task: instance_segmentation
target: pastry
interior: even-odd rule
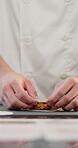
[[[31,109],[38,110],[51,110],[51,107],[49,106],[48,105],[46,102],[38,102],[38,103],[31,108]]]

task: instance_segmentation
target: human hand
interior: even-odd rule
[[[69,111],[73,109],[76,111],[78,111],[78,77],[70,77],[72,78],[67,78],[67,79],[61,82],[56,85],[54,90],[51,96],[47,98],[47,99],[48,106],[49,104],[52,108],[53,109],[57,109],[61,107],[64,109],[62,110],[67,110]]]
[[[68,142],[64,142],[68,145],[72,147],[70,148],[74,147],[72,148],[76,147],[77,148],[78,146],[78,142],[76,141],[72,141]]]
[[[19,74],[18,74],[11,70],[6,71],[5,69],[4,71],[0,73],[0,100],[1,98],[0,102],[8,109],[21,109],[21,108],[25,109],[29,109],[31,106],[36,104],[37,102],[37,93],[34,87],[32,80],[29,79]]]

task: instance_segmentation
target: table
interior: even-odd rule
[[[0,111],[3,111],[4,114],[6,110],[8,114],[4,115],[0,115],[0,148],[4,148],[7,146],[8,148],[11,147],[18,148],[16,147],[23,148],[58,148],[56,147],[63,148],[69,148],[73,146],[74,147],[78,147],[78,112],[65,112],[61,111],[55,112],[51,112],[45,111],[41,112],[29,111],[8,111],[2,106],[0,106]]]

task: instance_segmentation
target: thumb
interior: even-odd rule
[[[35,88],[32,80],[28,79],[29,80],[25,81],[25,87],[29,95],[35,99],[39,99],[38,98],[37,92]]]

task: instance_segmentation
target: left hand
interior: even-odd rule
[[[52,94],[47,100],[48,106],[49,104],[52,108],[53,109],[57,109],[61,107],[65,110],[68,110],[69,111],[73,109],[76,111],[78,111],[78,77],[70,77],[72,78],[67,78],[67,79],[61,82],[56,85],[54,90]]]

